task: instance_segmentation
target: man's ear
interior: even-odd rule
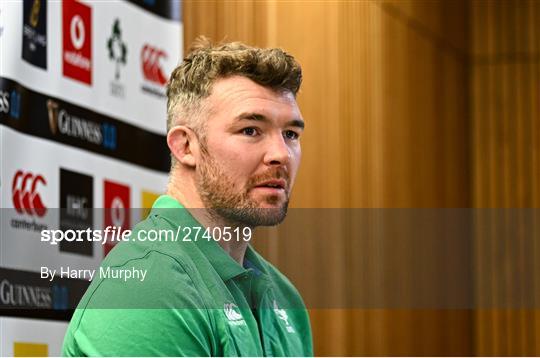
[[[197,137],[191,129],[183,125],[179,125],[170,129],[167,135],[167,141],[169,149],[178,162],[186,166],[193,168],[196,166],[199,142]]]

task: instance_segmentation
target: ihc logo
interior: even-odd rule
[[[142,68],[143,74],[146,80],[153,82],[161,86],[165,85],[167,81],[167,77],[165,76],[161,67],[160,60],[163,58],[167,58],[167,54],[164,50],[158,49],[153,47],[146,43],[142,49],[141,54]]]
[[[48,184],[42,175],[35,175],[30,172],[25,173],[19,169],[13,177],[12,188],[12,198],[13,204],[17,212],[21,214],[26,213],[30,215],[36,215],[39,217],[43,217],[46,213],[47,209],[44,204],[38,192],[38,185],[41,184],[45,186]]]

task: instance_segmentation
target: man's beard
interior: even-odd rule
[[[249,197],[249,189],[266,180],[277,179],[284,179],[289,182],[287,173],[282,169],[274,169],[264,174],[250,179],[247,186],[248,190],[244,191],[241,187],[239,191],[235,191],[236,184],[231,178],[226,175],[217,162],[203,148],[202,153],[202,160],[197,171],[196,183],[199,194],[205,206],[212,216],[216,216],[235,226],[247,226],[251,227],[262,226],[273,226],[282,222],[286,216],[289,202],[287,191],[285,187],[286,199],[281,207],[275,208],[262,208],[258,207],[256,202]],[[265,199],[267,203],[271,204],[275,203],[280,199],[274,196],[270,196]]]

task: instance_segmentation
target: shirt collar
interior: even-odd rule
[[[199,249],[206,257],[220,277],[223,281],[227,281],[238,276],[247,275],[252,271],[258,276],[262,271],[257,265],[259,261],[254,250],[248,244],[245,257],[245,264],[248,268],[244,268],[237,262],[214,240],[208,240],[199,236],[198,240],[192,239]],[[161,195],[154,203],[150,215],[157,215],[163,217],[176,226],[180,225],[186,227],[203,227],[181,203],[172,197],[167,195]],[[189,244],[191,242],[181,242],[185,243]]]

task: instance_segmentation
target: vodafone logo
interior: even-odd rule
[[[152,46],[148,44],[145,44],[141,51],[141,58],[142,68],[143,74],[145,79],[161,86],[165,85],[167,81],[167,77],[164,74],[160,60],[168,58],[167,53],[163,50]]]
[[[126,211],[125,213],[126,208],[124,203],[122,199],[119,197],[114,197],[114,198],[111,204],[111,219],[114,226],[123,226],[126,218]]]
[[[120,232],[130,229],[130,190],[129,186],[107,180],[104,180],[104,227],[112,226],[119,228]],[[115,241],[107,241],[104,245],[104,255],[107,255],[117,242]]]
[[[43,176],[38,174],[34,174],[30,172],[24,172],[20,170],[14,174],[12,185],[12,198],[13,204],[17,212],[21,214],[25,213],[34,216],[43,217],[46,213],[47,209],[43,203],[39,193],[40,186],[46,186],[47,182]]]
[[[70,29],[70,35],[72,44],[76,50],[80,50],[83,46],[85,39],[85,27],[82,19],[79,15],[75,15],[71,20]]]
[[[63,52],[62,56],[63,64],[63,75],[70,78],[84,83],[90,85],[92,81],[92,8],[85,4],[74,0],[64,0],[62,3],[62,20]]]

